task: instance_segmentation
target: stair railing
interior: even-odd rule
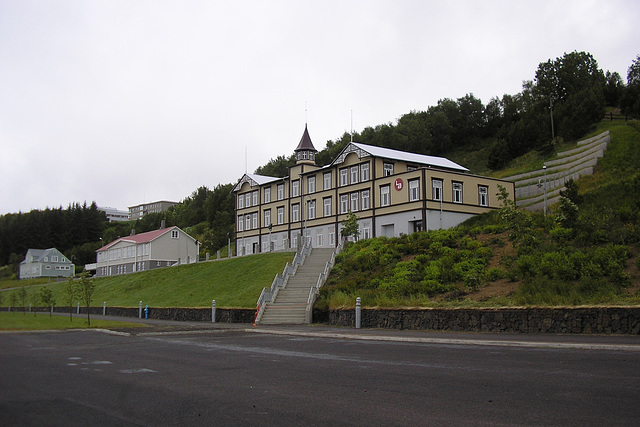
[[[291,263],[287,262],[283,270],[282,274],[276,274],[270,288],[264,287],[256,304],[256,310],[255,323],[259,322],[263,314],[266,307],[266,303],[275,301],[275,299],[280,289],[285,288],[288,281],[291,276],[295,275],[299,266],[304,263],[305,257],[311,253],[311,248],[308,243],[297,251],[292,262]]]
[[[342,239],[339,244],[333,252],[329,261],[325,265],[324,270],[319,275],[316,285],[311,288],[307,299],[305,315],[306,323],[312,323],[312,309],[317,297],[320,288],[325,284],[332,269],[335,264],[335,260],[337,255],[342,251],[343,248]]]

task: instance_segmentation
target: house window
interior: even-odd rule
[[[478,187],[479,189],[479,205],[482,206],[488,206],[488,187],[482,185]]]
[[[292,222],[298,222],[300,219],[299,212],[300,214],[299,208],[300,210],[300,205],[298,204],[293,204],[292,207]]]
[[[258,204],[258,192],[257,190],[252,192],[252,204],[253,206],[257,206]]]
[[[323,237],[323,233],[322,230],[318,230],[317,233],[316,242],[317,246],[321,247],[322,246],[324,245]]]
[[[177,230],[172,230],[171,234],[171,238],[174,239],[178,239],[179,237],[179,231]]]
[[[415,201],[419,200],[419,180],[415,179],[417,180],[410,180],[409,183],[409,200],[411,201]]]
[[[369,168],[369,163],[365,163],[360,166],[361,174],[361,181],[364,182],[369,180],[370,179]]]
[[[250,193],[246,193],[245,196],[245,207],[250,207],[251,205],[251,195]]]
[[[271,191],[270,193],[271,188],[269,187],[268,187],[264,189],[264,203],[270,203],[271,196],[270,195]]]
[[[442,201],[442,187],[443,183],[442,180],[438,179],[433,179],[432,182],[432,196],[433,200],[440,201]]]
[[[361,193],[362,202],[361,205],[362,210],[366,210],[370,208],[370,194],[369,190],[363,190]]]
[[[315,191],[316,185],[315,187],[316,181],[315,176],[313,176],[308,178],[308,194],[315,193],[316,189]]]
[[[278,207],[277,210],[277,224],[283,224],[284,222],[284,207]]]
[[[264,226],[268,226],[267,227],[271,224],[271,210],[269,209],[264,211]]]
[[[358,182],[358,166],[356,165],[357,166],[352,166],[350,169],[350,178],[351,184],[359,183]]]
[[[308,206],[308,219],[315,219],[316,215],[316,204],[315,200],[311,200],[313,201],[309,201]]]
[[[279,184],[277,187],[277,199],[279,200],[283,200],[284,198],[284,184]]]
[[[340,186],[344,186],[348,185],[348,169],[345,168],[340,170]]]
[[[323,199],[323,213],[324,217],[326,217],[331,216],[332,208],[332,199],[329,197]]]
[[[348,211],[348,195],[345,194],[340,196],[340,213],[343,214],[347,213]]]
[[[335,246],[336,241],[335,237],[335,233],[334,231],[330,231],[329,234],[329,243],[331,246]]]
[[[353,193],[351,193],[350,197],[351,201],[350,208],[352,212],[354,212],[358,211],[359,192],[355,192]]]
[[[381,206],[389,206],[390,204],[390,185],[380,186],[380,200]]]
[[[454,203],[462,203],[463,199],[462,189],[462,183],[456,182],[454,182],[452,186],[453,190],[452,199]]]
[[[52,256],[51,259],[52,262],[58,262],[58,256]]]
[[[371,236],[371,228],[369,227],[365,227],[362,229],[362,233],[363,239],[369,239]]]
[[[394,165],[390,163],[384,163],[383,166],[383,176],[388,176],[393,175],[394,169]]]
[[[251,228],[251,215],[247,214],[245,218],[245,228],[246,230],[250,230]]]
[[[252,227],[253,229],[257,229],[258,227],[258,213],[253,213],[252,216]]]
[[[323,178],[324,186],[324,190],[328,190],[332,188],[331,187],[332,176],[330,172],[328,173],[324,173]]]
[[[294,180],[296,181],[292,181],[292,197],[296,197],[299,196],[299,184],[300,184],[298,180]]]

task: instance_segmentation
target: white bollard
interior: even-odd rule
[[[139,316],[138,316],[140,320],[142,317],[142,301],[140,301],[139,304]]]
[[[78,302],[77,305],[77,314],[80,314],[80,302]]]
[[[103,302],[103,316],[106,316],[106,302],[107,301]]]
[[[356,316],[355,323],[355,327],[359,329],[360,327],[361,329],[361,298],[357,297],[356,301],[355,316]]]
[[[215,323],[216,305],[216,301],[214,300],[212,300],[212,323]]]

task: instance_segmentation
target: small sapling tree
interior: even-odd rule
[[[358,240],[359,233],[358,220],[357,215],[350,210],[349,209],[346,220],[343,223],[343,227],[341,231],[342,237],[345,239],[353,235],[355,240]]]
[[[88,326],[90,326],[90,310],[89,310],[95,288],[94,280],[90,277],[88,272],[86,271],[80,274],[80,278],[77,282],[77,294],[81,302],[83,302],[87,309],[87,318]]]
[[[45,286],[40,290],[39,297],[44,306],[49,308],[50,310],[50,318],[52,315],[53,308],[55,305],[55,299],[54,299],[52,290],[48,288]]]
[[[71,276],[67,281],[65,285],[64,300],[65,305],[69,306],[70,321],[72,322],[73,316],[73,311],[72,307],[73,303],[76,298],[76,287],[74,286],[74,282]]]
[[[25,286],[23,286],[19,289],[18,294],[18,298],[23,308],[23,314],[27,315],[26,314],[26,310],[28,297],[28,292]]]

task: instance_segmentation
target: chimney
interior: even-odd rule
[[[166,228],[166,224],[164,218],[163,220],[162,218],[161,223],[160,229],[162,229]]]
[[[134,228],[132,228],[130,232],[130,236],[134,236],[136,233]]]

